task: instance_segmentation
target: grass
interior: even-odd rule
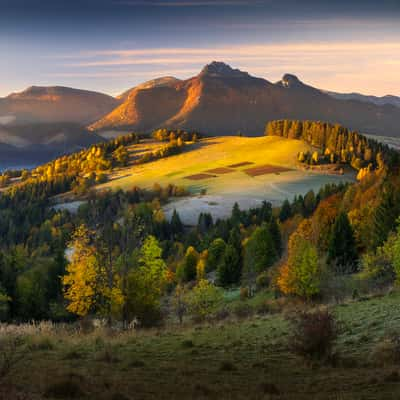
[[[130,166],[114,171],[110,176],[109,181],[97,188],[121,189],[126,190],[136,186],[143,188],[152,188],[155,183],[165,186],[171,184],[185,187],[194,197],[173,200],[165,209],[166,216],[170,216],[174,208],[178,209],[183,222],[189,225],[196,224],[200,212],[210,212],[214,218],[223,218],[228,216],[235,202],[243,209],[259,206],[263,200],[270,201],[273,205],[277,205],[287,198],[291,199],[296,195],[303,194],[312,189],[317,192],[325,183],[336,183],[354,178],[350,174],[344,176],[319,174],[297,169],[297,154],[301,151],[306,152],[312,148],[302,141],[277,137],[220,137],[201,140],[199,143],[189,144],[184,153],[136,166]],[[157,143],[143,143],[139,145],[138,153],[154,149]],[[261,175],[245,172],[251,166],[251,170],[260,171]]]
[[[99,331],[85,336],[71,330],[47,330],[45,343],[50,336],[52,345],[30,347],[29,343],[42,343],[40,330],[27,329],[23,349],[25,356],[14,371],[2,384],[2,390],[8,389],[6,399],[21,398],[37,399],[46,398],[67,398],[62,388],[70,388],[70,398],[95,399],[243,399],[316,399],[383,400],[398,399],[400,395],[399,365],[391,363],[376,364],[372,357],[374,350],[389,333],[400,330],[400,297],[399,292],[385,296],[336,306],[334,312],[341,328],[341,332],[336,350],[339,355],[337,364],[311,367],[288,351],[289,326],[283,314],[268,314],[264,316],[254,316],[249,319],[233,319],[198,326],[172,327],[160,330],[108,335]],[[269,299],[269,294],[260,294],[254,302]],[[231,293],[231,305],[238,303],[237,297]]]
[[[127,167],[116,172],[113,179],[100,187],[128,189],[135,185],[145,188],[151,188],[155,182],[163,186],[172,183],[179,186],[188,184],[186,177],[190,175],[202,174],[206,171],[218,168],[227,168],[230,164],[238,167],[228,176],[220,176],[217,182],[206,182],[208,192],[218,191],[225,185],[235,184],[239,185],[252,180],[242,172],[240,167],[251,161],[254,165],[268,163],[277,166],[295,168],[297,152],[310,150],[310,146],[302,141],[285,139],[278,137],[259,137],[255,138],[239,137],[217,137],[203,140],[199,143],[191,145],[184,153],[152,162],[144,165]],[[152,148],[156,145],[151,146],[143,144],[144,148]],[[247,160],[250,155],[252,160]]]

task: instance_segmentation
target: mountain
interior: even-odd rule
[[[400,97],[395,96],[391,95],[382,96],[382,97],[367,95],[356,93],[341,93],[326,91],[326,93],[335,98],[341,100],[355,100],[374,104],[379,106],[388,105],[392,105],[400,108]]]
[[[339,123],[361,132],[393,136],[400,136],[400,131],[397,127],[400,116],[400,109],[390,104],[380,105],[351,99],[347,100],[337,99],[323,91],[301,82],[295,75],[287,74],[278,82],[272,83],[264,79],[255,77],[221,62],[213,62],[204,67],[198,75],[185,81],[169,77],[154,80],[129,90],[119,97],[122,103],[108,114],[89,126],[90,130],[101,132],[113,130],[131,130],[147,132],[160,127],[166,127],[193,130],[216,135],[228,135],[240,132],[247,135],[261,135],[267,122],[276,119],[299,119],[322,120],[333,123]]]
[[[112,110],[119,104],[120,100],[104,94],[88,91],[58,86],[52,87],[44,87],[32,86],[24,91],[17,93],[13,93],[6,97],[0,99],[0,167],[16,165],[34,165],[63,154],[78,150],[103,139],[99,135],[87,130],[86,125],[100,118]]]
[[[17,93],[13,93],[4,98],[0,98],[0,122],[4,125],[24,125],[34,123],[64,123],[89,124],[105,115],[117,106],[120,101],[110,96],[100,93],[58,86],[52,87],[46,87],[32,86],[24,91]]]

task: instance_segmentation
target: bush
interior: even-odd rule
[[[325,361],[332,358],[333,347],[338,335],[338,328],[334,316],[326,309],[321,309],[314,311],[305,311],[298,313],[290,320],[292,327],[292,334],[290,338],[289,346],[294,353],[306,359],[316,361]]]
[[[237,304],[236,304],[233,310],[233,312],[237,318],[247,318],[253,315],[254,311],[252,307],[248,304],[244,303],[239,303]]]
[[[269,275],[267,271],[264,271],[257,276],[256,281],[256,286],[257,290],[269,287],[270,283],[270,279]]]
[[[245,300],[249,298],[250,297],[249,294],[249,289],[246,287],[241,287],[240,290],[240,298],[241,300]]]

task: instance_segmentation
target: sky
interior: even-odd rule
[[[204,65],[214,60],[221,61],[273,82],[278,80],[286,73],[292,73],[308,84],[328,90],[379,95],[391,94],[400,96],[400,0],[296,0],[21,0],[0,0],[0,97],[33,85],[60,85],[99,91],[116,95],[142,82],[161,76],[173,76],[184,79],[196,75]]]

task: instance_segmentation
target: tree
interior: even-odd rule
[[[180,325],[183,321],[183,317],[187,311],[188,307],[187,298],[188,293],[184,285],[180,284],[178,284],[175,289],[172,299],[172,307],[175,313],[178,318]]]
[[[223,298],[221,290],[217,288],[212,284],[205,279],[199,281],[189,294],[188,297],[188,303],[190,312],[198,319],[203,320],[209,316],[216,311]]]
[[[225,251],[226,245],[225,241],[220,238],[216,238],[211,244],[208,250],[208,256],[206,264],[206,271],[209,272],[216,270],[221,261],[221,259],[223,256]]]
[[[373,231],[374,247],[380,246],[387,238],[390,231],[394,230],[396,223],[396,219],[400,212],[399,196],[392,184],[388,184],[383,190],[382,198],[379,204],[374,213],[371,227]]]
[[[290,202],[286,199],[283,203],[280,210],[279,218],[281,222],[283,222],[290,218],[292,214],[291,205],[290,207]]]
[[[178,277],[184,282],[188,282],[192,281],[196,279],[197,271],[197,266],[199,259],[199,255],[193,246],[188,246],[184,259],[178,268],[177,273]]]
[[[98,261],[96,257],[96,250],[92,242],[93,233],[84,225],[80,225],[73,235],[73,239],[70,245],[72,252],[71,260],[65,269],[67,273],[62,279],[64,287],[64,296],[70,302],[67,306],[67,310],[81,317],[85,316],[96,308],[100,291],[100,279],[99,274],[101,270],[98,265]]]
[[[171,233],[172,233],[174,238],[175,238],[180,235],[183,231],[183,225],[181,221],[180,217],[175,208],[174,210],[171,219],[170,225]]]
[[[136,268],[132,268],[127,277],[126,300],[126,310],[128,315],[132,318],[138,318],[142,325],[149,326],[159,321],[161,317],[160,306],[160,302],[167,280],[167,268],[162,256],[162,250],[157,240],[154,236],[148,236],[145,240],[143,245],[137,257],[137,264]]]
[[[357,261],[358,257],[353,230],[350,224],[347,214],[341,211],[337,218],[334,225],[328,247],[328,263],[333,267],[335,267],[337,272],[342,274],[355,272],[357,268]]]
[[[259,273],[268,268],[277,260],[277,253],[276,244],[267,224],[263,224],[261,227],[257,227],[248,240],[245,247],[245,264],[252,264],[252,268],[254,268],[257,273]]]
[[[244,283],[248,289],[249,296],[252,296],[256,283],[256,279],[257,275],[271,266],[277,259],[276,242],[275,244],[268,225],[264,223],[261,227],[256,228],[252,235],[250,237],[245,243],[244,250],[244,261],[242,278]]]
[[[309,300],[320,292],[321,274],[321,264],[315,247],[308,241],[297,235],[290,237],[289,250],[289,255],[287,263],[281,268],[278,280],[278,286],[284,294],[296,295],[306,300]]]
[[[396,279],[396,281],[399,285],[400,281],[400,218],[398,218],[397,221],[397,228],[396,235],[394,239],[394,242],[392,246],[392,253],[393,253],[392,257],[393,267],[395,273]]]
[[[241,275],[241,267],[240,258],[237,250],[231,245],[227,245],[223,256],[218,266],[217,271],[217,281],[219,286],[228,287],[239,283]]]

